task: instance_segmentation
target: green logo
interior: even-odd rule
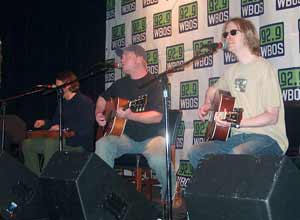
[[[185,189],[187,186],[192,176],[192,171],[193,169],[191,163],[187,160],[180,160],[180,163],[179,168],[176,174],[177,178],[176,181],[182,189]]]
[[[158,53],[158,49],[152,49],[154,50],[150,50],[146,51],[147,59],[147,68],[148,72],[150,72],[152,74],[158,74],[159,72],[159,68]]]
[[[186,4],[179,7],[179,33],[187,32],[190,31],[198,29],[198,3],[196,2],[191,2],[193,3]]]
[[[300,6],[300,1],[296,0],[276,0],[276,10],[282,10],[290,8],[292,8]]]
[[[207,0],[208,10],[207,9],[208,16],[207,14],[208,20],[208,26],[213,26],[228,21],[229,17],[229,0]]]
[[[208,81],[209,87],[214,85],[218,80],[220,77],[212,77],[208,79]]]
[[[257,16],[263,14],[264,12],[264,1],[262,0],[242,0],[241,3],[241,11],[242,17],[246,18],[247,17]]]
[[[106,18],[107,20],[115,18],[115,0],[106,0]]]
[[[132,21],[132,44],[138,44],[146,41],[146,17],[142,17],[144,18],[137,19]]]
[[[278,75],[280,86],[282,91],[283,99],[286,102],[299,102],[300,98],[300,67],[293,67],[291,68],[279,69],[278,71]]]
[[[224,54],[224,65],[235,63],[237,62],[237,58],[236,58],[235,54],[231,53],[233,52],[227,51],[225,49]]]
[[[177,131],[176,141],[175,143],[176,149],[183,149],[184,144],[184,140],[185,126],[184,121],[181,121]]]
[[[158,4],[159,0],[143,0],[143,8],[156,4]]]
[[[107,69],[105,73],[105,83],[110,83],[115,81],[115,73],[114,69],[110,68],[112,69]],[[110,60],[106,60],[106,63],[112,64],[116,61],[113,59],[108,59]]]
[[[156,39],[157,39],[170,36],[172,35],[172,11],[170,10],[162,12],[158,13],[157,13],[153,15],[153,38]]]
[[[113,50],[117,48],[120,48],[125,47],[125,24],[122,24],[112,27],[112,40],[111,49]]]
[[[186,81],[180,82],[180,109],[185,110],[193,109],[197,109],[198,108],[199,100],[199,91],[198,80],[192,80],[190,81]]]
[[[205,137],[208,124],[208,121],[203,121],[205,122],[198,120],[194,120],[193,123],[193,129],[194,127],[193,134],[193,145],[197,145],[205,141]]]
[[[121,0],[121,14],[124,15],[135,11],[136,9],[136,0]]]
[[[198,69],[208,67],[212,67],[213,65],[213,57],[212,50],[211,50],[206,47],[213,42],[213,38],[211,37],[212,38],[207,38],[193,41],[193,51],[194,57],[198,56],[200,58],[193,61],[193,67],[194,69]]]
[[[175,45],[167,47],[166,50],[166,69],[175,68],[173,72],[177,72],[185,70],[184,69],[184,67],[176,68],[176,66],[178,66],[184,63],[184,45],[183,43],[181,44]]]
[[[260,27],[260,43],[261,53],[263,57],[268,58],[280,56],[284,56],[285,51],[284,48],[284,24],[285,23],[281,22],[280,23],[276,23]]]

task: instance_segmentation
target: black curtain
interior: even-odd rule
[[[101,0],[96,0],[86,1],[82,0],[66,1],[47,0],[43,1],[31,0],[26,1],[6,0],[0,7],[0,38],[2,42],[2,57],[3,55],[1,93],[0,98],[10,97],[31,89],[38,84],[54,84],[55,76],[58,72],[66,70],[72,70],[79,76],[87,72],[90,66],[99,61],[104,61],[105,57],[105,1]],[[27,122],[28,127],[31,127],[34,120],[40,118],[51,118],[56,104],[56,95],[54,94],[45,96],[40,94],[35,94],[7,103],[7,112],[10,114],[17,114]],[[104,73],[99,74],[81,82],[81,91],[89,96],[95,101],[97,97],[104,89]]]

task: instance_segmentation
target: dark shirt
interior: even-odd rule
[[[145,107],[145,111],[155,111],[163,113],[162,92],[162,87],[159,81],[155,81],[146,87],[138,88],[143,85],[150,80],[154,78],[154,76],[148,73],[145,77],[137,80],[134,80],[127,76],[118,80],[114,83],[112,85],[102,96],[107,100],[111,97],[118,97],[130,100],[136,99],[140,96],[147,95],[147,103]],[[125,128],[124,133],[136,141],[142,141],[155,136],[161,135],[161,131],[163,126],[163,123],[146,124],[129,120],[128,120]]]
[[[95,116],[94,114],[95,106],[92,100],[88,97],[78,92],[71,100],[67,100],[63,99],[62,122],[62,127],[65,129],[69,129],[75,132],[75,136],[66,139],[66,145],[75,147],[80,146],[84,147],[88,151],[94,151],[94,138]],[[57,124],[59,124],[59,113],[57,108],[53,117],[49,125],[50,126]]]

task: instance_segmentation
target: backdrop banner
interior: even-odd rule
[[[207,122],[200,121],[197,115],[197,109],[203,103],[206,89],[218,79],[231,65],[237,61],[234,55],[227,51],[219,49],[216,53],[212,53],[204,46],[213,42],[218,42],[222,40],[221,34],[224,23],[232,17],[242,17],[251,20],[255,25],[260,36],[261,54],[276,67],[286,109],[299,106],[300,94],[300,36],[300,0],[275,0],[271,1],[257,0],[200,0],[196,1],[186,0],[107,0],[106,16],[107,20],[106,28],[106,60],[112,62],[120,62],[119,58],[115,54],[115,49],[125,47],[131,44],[139,44],[147,50],[148,71],[154,74],[159,74],[171,66],[181,64],[199,54],[204,56],[199,59],[169,75],[170,108],[175,109],[180,109],[184,112],[176,143],[176,155],[177,179],[182,187],[185,187],[191,174],[191,167],[187,159],[187,152],[192,145],[204,141],[204,137],[207,126]],[[113,70],[106,73],[105,81],[107,88],[116,80],[125,75],[119,70]],[[300,118],[296,114],[288,117],[293,117],[293,123],[286,126],[296,127]]]

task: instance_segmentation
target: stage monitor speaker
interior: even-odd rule
[[[217,155],[210,156],[201,161],[201,165],[198,169],[194,170],[193,176],[185,192],[188,213],[191,220],[197,219],[218,220],[222,219],[227,220],[283,220],[300,219],[300,174],[298,169],[289,158],[285,157],[265,156],[237,155]]]
[[[22,164],[10,155],[6,153],[1,153],[0,156],[0,215],[4,219],[30,220],[39,219],[46,219],[47,215],[44,208],[42,201],[41,194],[39,187],[38,181],[38,177],[30,171]]]
[[[154,205],[145,199],[143,194],[136,192],[134,185],[125,180],[119,175],[94,153],[62,152],[57,152],[50,160],[43,172],[40,178],[41,187],[42,187],[46,204],[49,209],[49,213],[50,219],[77,220],[156,220],[159,214]]]

